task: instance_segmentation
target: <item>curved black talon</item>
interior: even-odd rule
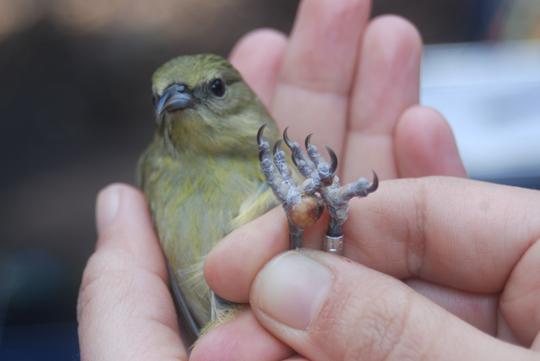
[[[288,136],[288,127],[286,127],[283,132],[283,139],[285,143],[288,147],[288,148],[292,150],[292,146],[293,148],[290,138]]]
[[[310,144],[311,138],[313,134],[313,133],[309,134],[305,139],[305,142],[304,142],[306,150],[308,149],[311,144],[311,142]]]
[[[372,170],[373,175],[373,179],[370,185],[367,189],[367,193],[371,193],[377,190],[379,185],[379,180],[378,176],[376,172]]]
[[[256,138],[257,139],[257,143],[260,147],[262,140],[262,136],[263,132],[266,127],[266,124],[263,124],[258,130]]]
[[[337,156],[333,149],[327,145],[325,145],[325,147],[330,156],[331,160],[330,173],[333,175],[331,176],[335,175],[336,169],[337,171],[338,161]]]

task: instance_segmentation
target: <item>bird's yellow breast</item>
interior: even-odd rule
[[[179,286],[196,318],[203,325],[209,320],[209,290],[204,280],[202,269],[205,256],[217,242],[237,226],[258,216],[277,203],[261,176],[257,157],[198,157],[194,155],[173,157],[152,145],[145,154],[139,170],[142,187],[148,198],[162,247]]]

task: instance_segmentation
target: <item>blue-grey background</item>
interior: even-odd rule
[[[230,0],[226,2],[203,0],[171,0],[141,1],[115,0],[1,0],[0,7],[0,158],[2,166],[0,184],[0,360],[78,360],[78,349],[76,335],[75,303],[82,270],[94,244],[94,199],[98,190],[112,181],[132,182],[136,160],[153,132],[149,76],[160,63],[180,53],[213,52],[226,55],[240,35],[258,27],[270,27],[289,32],[298,1]],[[522,40],[530,37],[530,29],[516,28],[515,24],[523,24],[523,12],[513,11],[507,0],[415,0],[375,0],[374,14],[390,13],[401,14],[417,25],[428,44],[454,44],[430,46],[424,57],[422,102],[440,108],[453,124],[468,171],[475,177],[534,187],[539,187],[538,160],[538,92],[538,47],[535,43],[499,45],[502,40]],[[480,41],[489,43],[461,44]]]

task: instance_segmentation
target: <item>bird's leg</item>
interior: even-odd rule
[[[295,182],[288,166],[285,152],[281,149],[280,145],[281,141],[275,143],[272,151],[269,143],[263,137],[264,126],[262,126],[257,135],[257,140],[259,148],[259,157],[262,170],[270,187],[283,206],[286,212],[289,224],[290,244],[293,249],[302,247],[303,231],[306,227],[315,223],[321,215],[323,209],[323,205],[320,196],[316,192],[317,187],[313,186],[310,181],[306,181],[300,188]]]
[[[341,187],[339,178],[336,173],[338,163],[336,154],[330,147],[326,146],[331,159],[331,164],[327,163],[320,154],[316,146],[310,143],[311,134],[305,141],[305,145],[308,156],[315,166],[321,180],[322,184],[320,192],[324,202],[328,209],[330,217],[329,226],[327,231],[323,249],[328,252],[342,254],[343,250],[343,225],[348,216],[348,202],[354,197],[364,197],[373,192],[378,188],[378,177],[374,171],[372,183],[363,177]]]
[[[333,253],[341,254],[343,250],[343,231],[342,227],[348,216],[348,203],[351,198],[356,197],[363,197],[375,191],[378,186],[378,179],[376,173],[371,183],[363,177],[354,182],[341,186],[336,171],[338,163],[336,154],[330,147],[326,147],[331,159],[331,163],[326,162],[318,151],[316,146],[310,143],[311,134],[305,140],[305,145],[307,157],[297,143],[289,139],[285,130],[283,137],[286,143],[291,150],[294,164],[306,179],[303,186],[311,191],[320,193],[324,203],[328,209],[330,217],[329,225],[326,236],[323,248],[326,251]]]
[[[268,183],[276,196],[282,203],[288,217],[290,229],[291,248],[301,248],[304,228],[314,223],[319,217],[325,204],[328,208],[330,219],[323,248],[327,252],[341,254],[343,250],[343,225],[348,215],[348,202],[354,197],[364,197],[378,189],[378,177],[374,171],[371,183],[364,177],[341,187],[339,178],[336,174],[338,163],[336,154],[330,147],[326,147],[331,159],[329,164],[320,154],[316,146],[310,143],[311,134],[305,140],[306,153],[301,149],[300,145],[289,138],[286,129],[283,134],[283,139],[292,153],[292,161],[296,167],[305,178],[300,188],[293,179],[284,152],[280,147],[280,140],[275,144],[271,153],[270,144],[261,136],[265,126],[260,128],[257,138],[261,167]]]

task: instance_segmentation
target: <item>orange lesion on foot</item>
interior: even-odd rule
[[[324,205],[322,201],[319,197],[312,195],[303,195],[298,203],[295,204],[289,209],[288,214],[290,220],[296,225],[304,229],[314,224],[320,217],[324,208]]]

